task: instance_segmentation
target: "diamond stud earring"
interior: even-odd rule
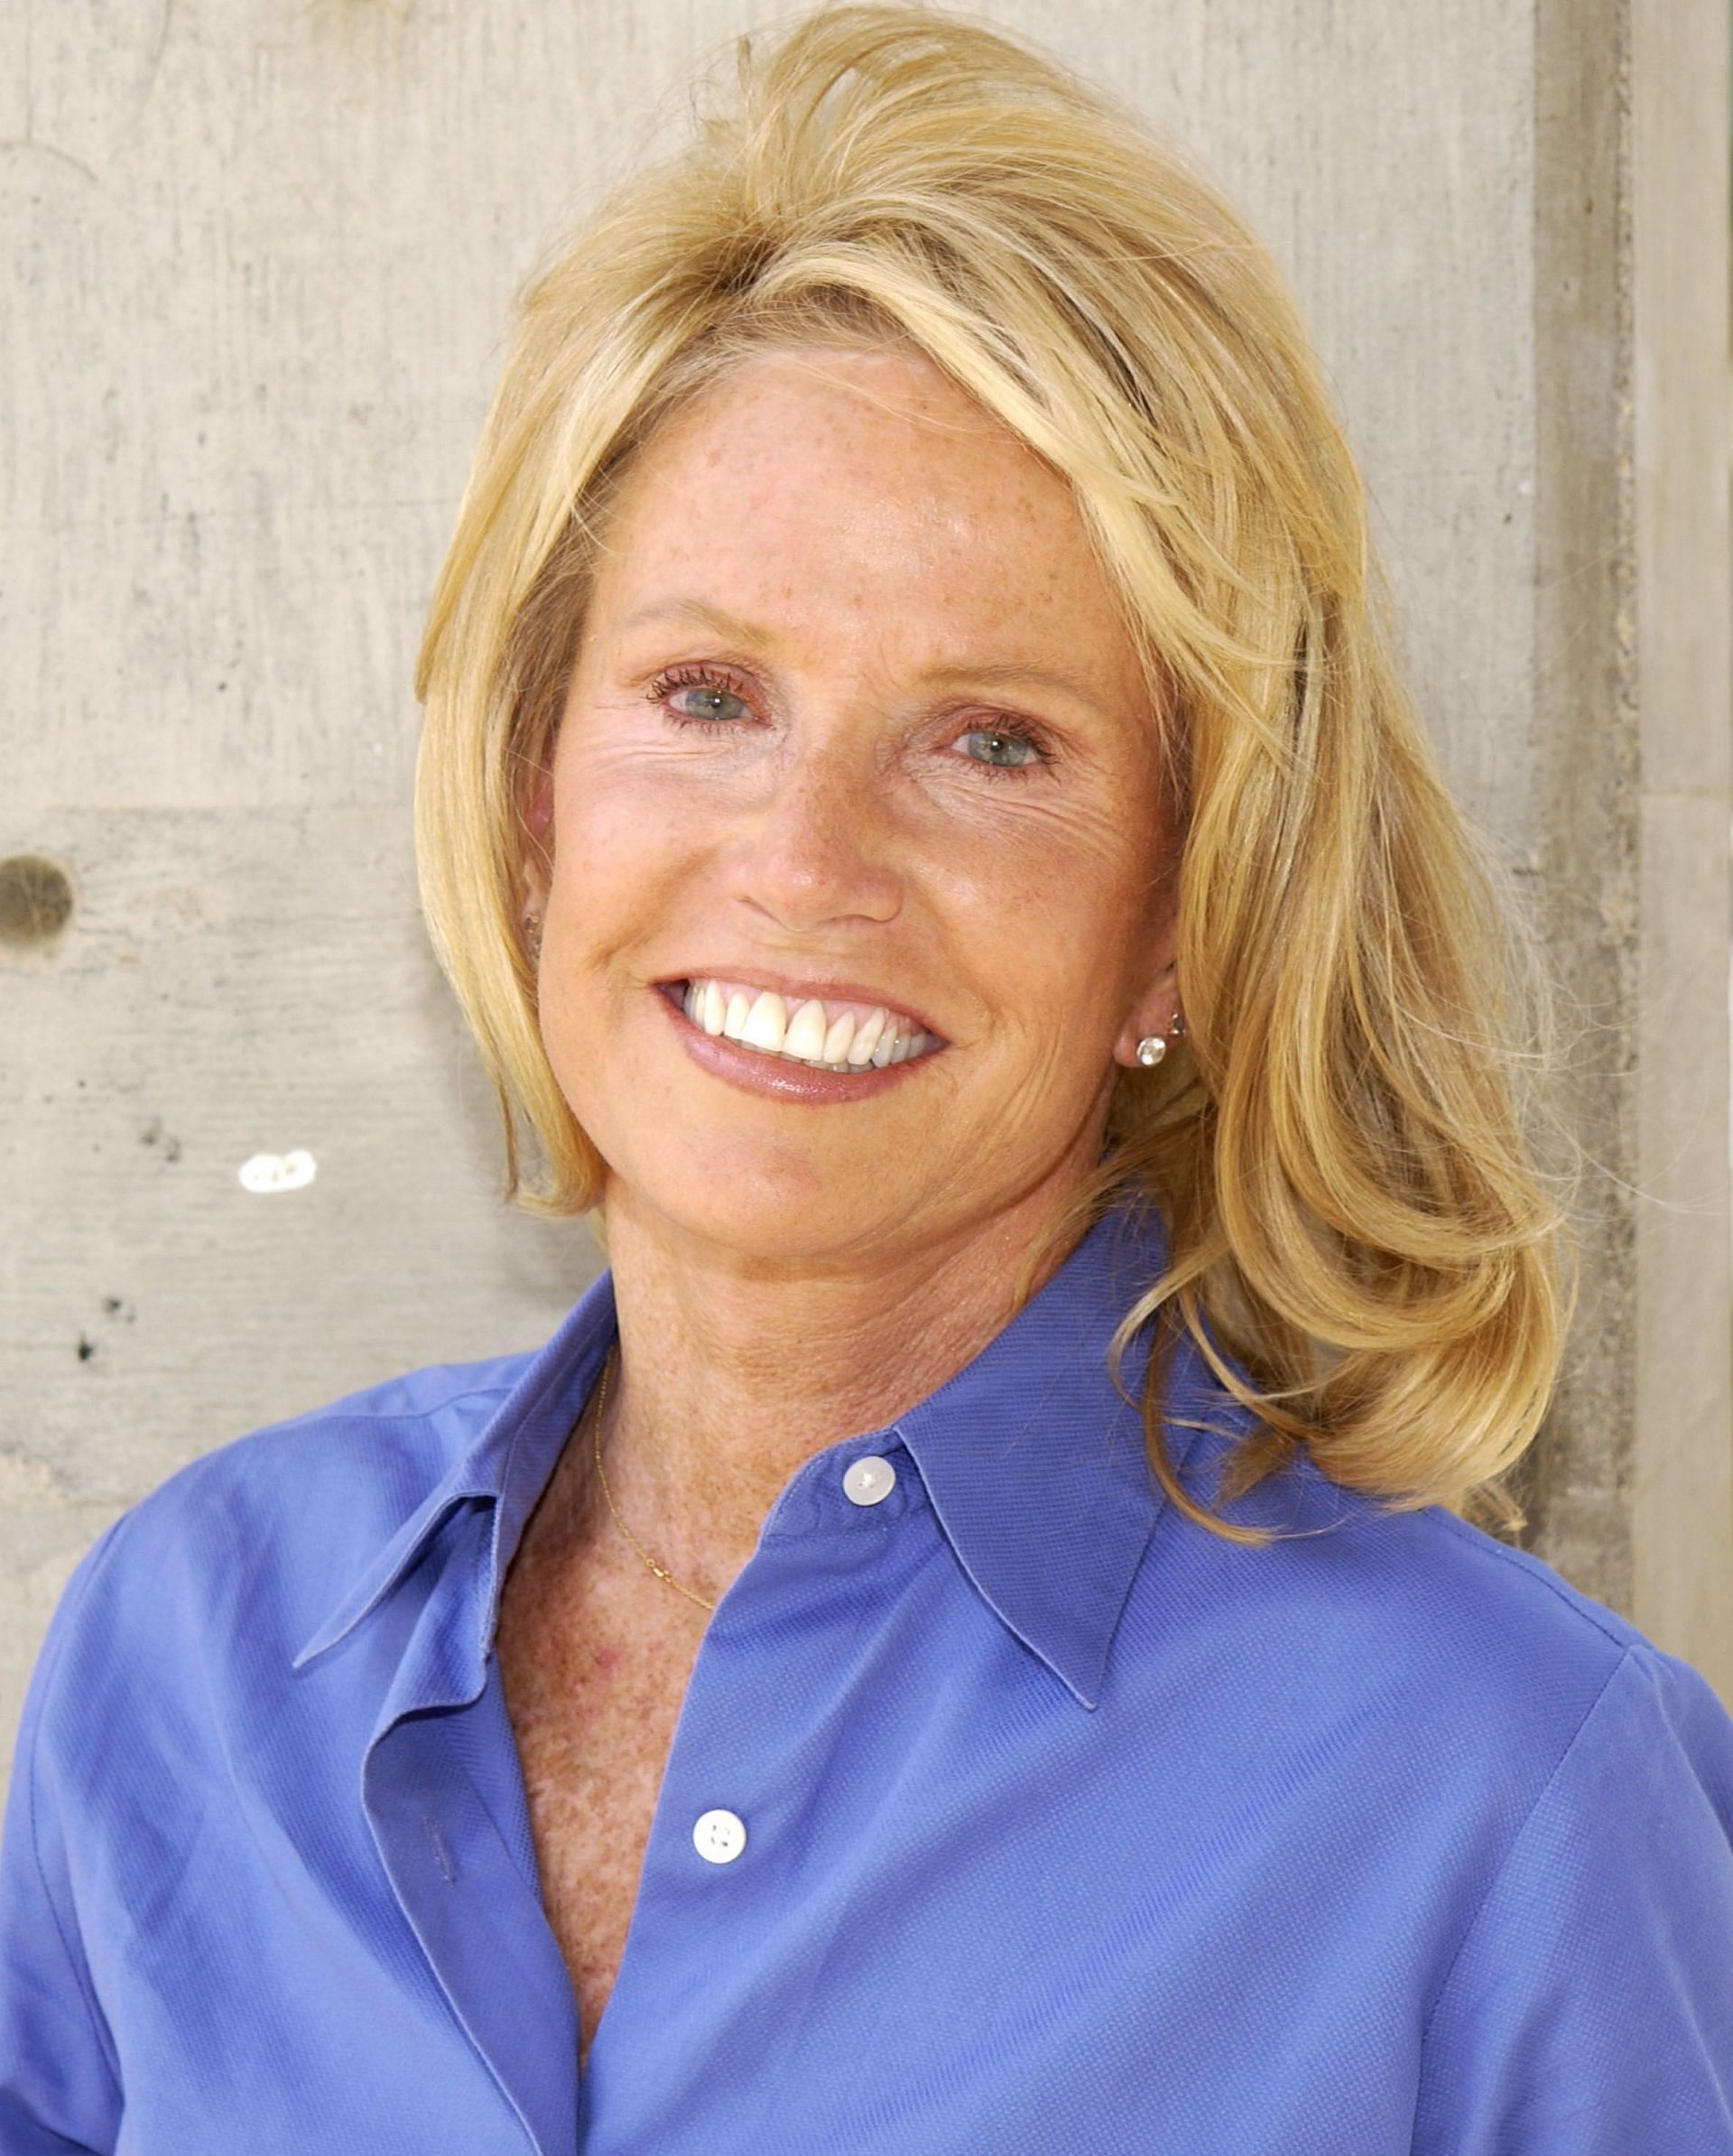
[[[1167,1053],[1167,1039],[1161,1036],[1149,1036],[1139,1040],[1135,1052],[1139,1064],[1154,1067],[1162,1061]],[[1183,1015],[1176,1011],[1171,1023],[1170,1031],[1176,1038],[1184,1033]]]

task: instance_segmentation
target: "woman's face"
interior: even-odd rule
[[[1153,896],[1165,846],[1154,725],[1138,665],[1067,485],[922,358],[829,349],[756,357],[670,423],[640,455],[618,499],[551,759],[526,820],[550,857],[540,969],[541,1030],[565,1099],[608,1166],[607,1198],[774,1264],[847,1263],[967,1233],[1017,1203],[1061,1195],[1098,1159],[1115,1066],[1173,1011],[1171,932]],[[945,1044],[903,1064],[832,1074],[707,1033],[660,986],[698,977],[737,984],[711,1010],[786,984],[791,1018],[811,990],[825,1008],[827,1056],[848,1060],[834,1024],[845,1001],[922,1017]]]

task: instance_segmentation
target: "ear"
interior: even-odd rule
[[[520,853],[525,888],[538,899],[546,902],[552,859],[553,839],[552,822],[553,792],[551,773],[543,767],[536,771],[527,794],[520,797],[518,811]]]
[[[1136,1050],[1140,1040],[1152,1036],[1165,1041],[1169,1054],[1174,1050],[1182,1033],[1183,1022],[1175,953],[1177,927],[1171,924],[1152,954],[1152,969],[1135,999],[1114,1046],[1114,1061],[1127,1067],[1141,1068]]]

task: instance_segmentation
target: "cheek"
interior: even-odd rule
[[[1073,1040],[1079,1029],[1092,1034],[1114,1023],[1127,968],[1135,963],[1138,933],[1131,911],[1137,895],[1120,848],[1025,845],[948,866],[942,882],[931,886],[944,940],[1015,1030],[1058,1042]]]
[[[959,898],[967,889],[971,906],[996,923],[1042,942],[1092,948],[1099,943],[1102,926],[1121,924],[1135,897],[1136,872],[1123,831],[1101,807],[1066,803],[1033,806],[975,841],[951,832],[948,851]]]
[[[629,757],[590,751],[569,754],[556,766],[551,797],[556,883],[603,884],[656,858],[667,846],[671,820],[646,799],[642,776]]]

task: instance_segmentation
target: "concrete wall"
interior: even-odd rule
[[[0,1735],[9,1734],[43,1623],[75,1558],[116,1512],[201,1449],[401,1369],[537,1343],[597,1268],[588,1234],[500,1211],[490,1106],[416,917],[408,804],[417,716],[408,684],[419,626],[496,367],[510,293],[547,238],[657,136],[692,57],[755,19],[729,0],[527,0],[480,8],[459,0],[19,0],[0,14],[0,234],[9,332],[0,346],[0,858],[46,861],[0,879]],[[1571,1374],[1531,1478],[1540,1553],[1733,1690],[1733,1483],[1728,1374],[1725,22],[1717,0],[1678,0],[1645,43],[1624,0],[1004,0],[984,11],[1120,87],[1223,183],[1266,235],[1306,305],[1369,478],[1420,691],[1461,799],[1533,896],[1589,1029],[1573,1055],[1572,1104],[1590,1148],[1584,1312]],[[303,1151],[317,1171],[296,1188],[247,1189],[243,1164]],[[59,869],[72,908],[58,933],[32,935]]]

